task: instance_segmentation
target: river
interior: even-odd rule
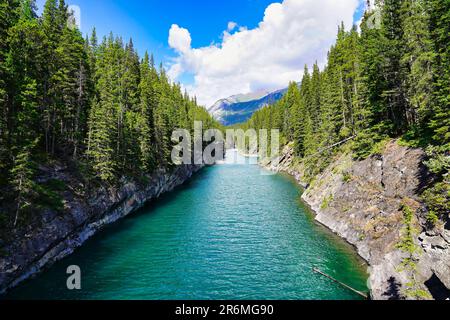
[[[90,240],[70,257],[61,261],[34,279],[24,283],[9,293],[6,299],[241,299],[360,299],[357,295],[323,277],[312,272],[314,266],[359,290],[368,292],[366,267],[350,246],[323,227],[314,222],[314,216],[300,200],[301,190],[291,178],[283,175],[267,175],[256,165],[237,165],[223,164],[204,169],[185,185],[153,202],[135,214],[107,228]],[[78,265],[81,269],[81,290],[69,291],[66,286],[66,268],[71,265]]]

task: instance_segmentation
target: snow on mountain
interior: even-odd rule
[[[219,100],[212,106],[208,110],[218,121],[227,126],[245,122],[250,119],[254,112],[266,106],[274,103],[280,100],[288,89],[283,89],[273,92],[263,91],[254,93],[237,95],[224,99]]]

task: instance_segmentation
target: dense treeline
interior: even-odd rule
[[[308,176],[312,178],[328,165],[335,149],[329,147],[344,141],[350,141],[355,157],[361,159],[377,152],[386,139],[400,137],[408,144],[427,147],[430,158],[427,164],[437,177],[436,185],[424,194],[430,210],[429,219],[435,222],[440,215],[450,213],[449,202],[450,192],[448,170],[450,166],[449,156],[450,140],[450,0],[385,0],[376,2],[376,8],[368,8],[362,22],[360,31],[355,27],[346,32],[343,25],[339,27],[336,44],[329,50],[327,66],[321,71],[316,63],[311,73],[306,66],[301,85],[292,82],[285,97],[276,104],[258,111],[245,126],[255,128],[281,129],[284,142],[294,141],[297,156],[306,159],[305,164]]]
[[[181,92],[180,86],[170,82],[163,68],[155,68],[153,58],[146,53],[143,59],[139,58],[131,40],[125,45],[122,39],[111,35],[99,43],[95,31],[89,39],[84,39],[66,5],[64,0],[47,0],[41,18],[36,15],[35,0],[0,0],[0,203],[16,203],[13,216],[0,212],[0,223],[17,225],[20,213],[28,210],[32,202],[34,207],[38,201],[53,194],[50,187],[36,184],[37,164],[48,164],[55,160],[66,163],[87,181],[115,184],[123,176],[138,178],[152,172],[158,168],[171,166],[172,131],[179,127],[193,130],[194,120],[204,121],[204,127],[217,127],[205,109],[197,105],[196,100]]]

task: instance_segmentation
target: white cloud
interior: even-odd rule
[[[188,53],[191,48],[191,38],[190,34],[188,30],[184,28],[180,28],[177,24],[173,24],[169,32],[169,43],[170,47],[176,50],[181,54],[183,54]]]
[[[227,31],[231,32],[232,31],[239,25],[235,22],[231,21],[228,24],[228,26]]]
[[[325,64],[327,51],[335,39],[338,26],[342,20],[349,29],[353,23],[353,15],[361,0],[284,0],[283,3],[273,3],[267,7],[263,19],[255,29],[249,29],[242,27],[232,33],[238,26],[235,22],[230,22],[226,31],[224,31],[221,43],[199,48],[191,48],[191,35],[187,29],[181,28],[177,25],[172,25],[169,35],[169,45],[177,51],[178,55],[172,63],[168,73],[174,81],[183,73],[190,73],[194,75],[195,83],[186,87],[190,94],[197,96],[199,102],[208,107],[221,98],[240,93],[246,93],[262,90],[273,90],[285,87],[291,81],[300,81],[305,63],[311,65],[317,60],[321,65]]]

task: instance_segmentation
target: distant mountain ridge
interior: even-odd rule
[[[245,122],[250,119],[255,112],[264,107],[280,100],[287,91],[287,88],[273,92],[263,91],[254,93],[237,95],[224,99],[218,101],[208,109],[211,115],[224,125],[228,126]]]

